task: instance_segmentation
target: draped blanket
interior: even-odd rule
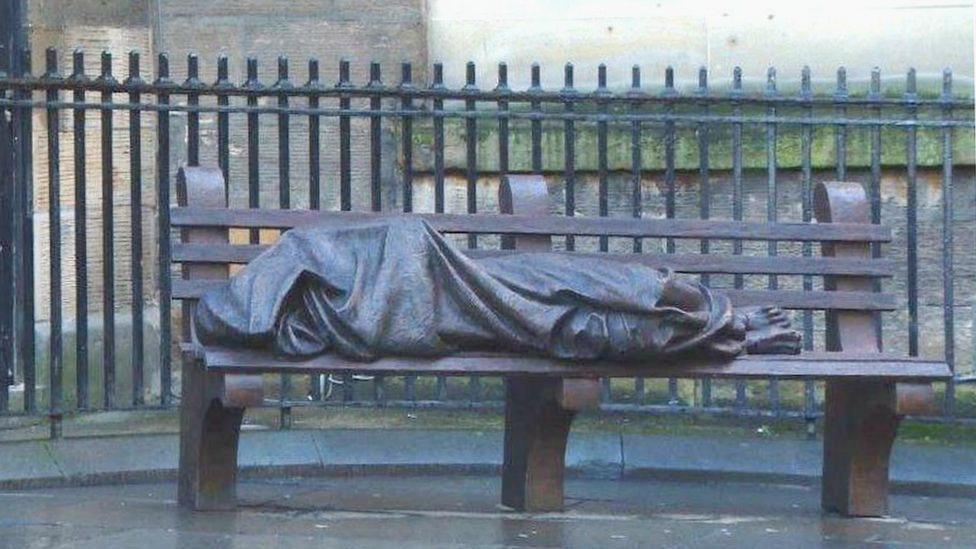
[[[593,359],[621,360],[652,359],[689,351],[731,357],[743,352],[742,333],[734,334],[732,308],[727,297],[696,284],[680,281],[670,272],[634,263],[550,253],[520,253],[476,259],[468,258],[421,219],[405,217],[342,227],[310,227],[291,230],[230,280],[227,286],[204,295],[196,309],[195,330],[201,344],[270,349],[283,358],[303,358],[330,352],[365,362],[385,356],[442,356],[467,350],[525,353],[570,360]]]

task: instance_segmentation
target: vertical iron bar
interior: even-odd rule
[[[143,272],[142,258],[143,252],[142,223],[142,175],[141,110],[133,107],[129,112],[130,180],[130,223],[131,239],[130,260],[132,272],[132,346],[131,350],[132,370],[132,405],[137,406],[144,405],[144,331]],[[143,84],[140,74],[139,54],[134,51],[129,54],[129,73],[126,84],[136,86]],[[129,93],[129,102],[134,105],[139,105],[141,101],[141,94],[137,92]]]
[[[670,117],[674,115],[674,102],[668,101],[665,105],[665,113],[666,117],[664,130],[665,134],[665,182],[666,186],[665,207],[665,215],[667,219],[673,219],[675,215],[675,121]],[[668,66],[665,71],[665,87],[663,93],[664,98],[674,98],[677,94],[674,87],[674,67]],[[674,406],[679,404],[677,378],[668,378],[668,404]],[[666,238],[666,253],[675,253],[675,242],[673,238]]]
[[[801,129],[802,214],[802,220],[806,223],[812,222],[812,124],[802,124]],[[808,436],[815,435],[816,423],[816,398],[815,385],[814,381],[806,380],[804,384],[804,413]],[[803,344],[806,351],[814,350],[813,319],[812,311],[806,310],[803,314]],[[804,66],[801,75],[801,85],[800,96],[803,101],[808,102],[812,99],[811,74],[809,66]],[[813,291],[813,277],[806,274],[803,278],[803,291]],[[813,253],[812,243],[805,241],[802,245],[802,253],[804,257],[811,257]],[[806,117],[812,117],[813,113],[812,104],[807,103],[804,109]]]
[[[25,106],[13,110],[15,139],[14,150],[17,175],[19,183],[16,197],[20,205],[19,224],[20,261],[17,267],[20,271],[18,291],[22,296],[19,309],[22,309],[22,331],[20,335],[21,343],[18,350],[19,359],[22,366],[24,387],[24,412],[34,413],[37,407],[36,390],[37,382],[35,336],[34,272],[33,185],[33,165],[32,112],[31,107]],[[11,52],[13,66],[10,74],[18,76],[31,76],[31,50],[18,48]],[[17,99],[30,99],[32,94],[28,91],[22,90],[14,94]]]
[[[403,168],[403,186],[402,191],[403,211],[408,213],[413,211],[413,163],[412,159],[413,121],[411,114],[413,103],[409,96],[404,93],[400,106],[403,112],[401,120],[402,133],[401,138],[401,149]],[[413,90],[412,75],[412,64],[404,62],[401,66],[401,74],[400,91],[407,92]],[[404,388],[405,398],[410,401],[416,400],[415,388],[416,376],[407,374],[404,378]],[[382,400],[383,395],[381,393],[378,400]]]
[[[401,149],[403,165],[403,186],[402,191],[403,211],[408,213],[413,211],[413,164],[412,160],[413,120],[411,113],[413,109],[413,103],[409,96],[405,94],[400,102],[403,113],[401,120],[402,127],[401,144]],[[403,63],[401,67],[401,82],[400,87],[401,91],[408,92],[413,89],[412,78],[412,67],[410,63]]]
[[[542,162],[542,148],[541,144],[542,136],[542,122],[541,118],[535,118],[530,122],[531,144],[531,168],[533,173],[541,176],[543,167]],[[529,91],[535,93],[541,92],[541,69],[539,64],[534,62],[531,66],[531,81]],[[529,107],[533,113],[541,114],[542,111],[541,102],[537,101],[532,101]]]
[[[351,135],[350,116],[344,114],[339,116],[340,142],[340,210],[345,211],[351,211]],[[350,78],[350,68],[348,60],[341,60],[339,66],[339,80],[335,88],[342,89],[351,87]],[[347,111],[351,106],[351,101],[348,96],[342,95],[339,100],[340,110]]]
[[[675,121],[670,117],[674,115],[674,103],[669,101],[665,105],[665,119],[665,177],[666,191],[665,214],[667,219],[674,219],[676,205],[675,186]],[[663,93],[664,98],[672,98],[678,96],[674,86],[674,67],[668,66],[665,72],[665,87]],[[673,238],[667,238],[666,243],[666,253],[675,253],[675,243]],[[674,400],[676,401],[676,392]]]
[[[466,121],[465,139],[466,143],[466,174],[467,186],[466,193],[468,214],[477,214],[477,120],[470,116]],[[474,62],[467,62],[466,67],[466,83],[462,91],[469,93],[474,93],[478,92],[475,79],[475,66]],[[469,398],[472,403],[480,401],[481,397],[481,381],[479,376],[471,376],[468,381],[468,388]],[[476,235],[469,233],[467,236],[469,248],[477,248],[478,240]],[[476,111],[476,102],[468,98],[465,102],[465,111],[470,112]]]
[[[742,221],[744,212],[744,201],[742,163],[742,123],[737,121],[732,124],[732,138],[733,216],[734,221]],[[741,103],[736,100],[742,96],[742,68],[737,66],[733,70],[733,82],[731,94],[734,117],[740,117],[742,113]],[[735,405],[737,410],[743,410],[746,406],[746,393],[747,385],[745,380],[738,378],[735,382]],[[742,240],[734,240],[733,245],[733,255],[741,255],[743,251],[743,245]],[[744,286],[744,276],[737,274],[734,278],[734,287],[741,290]]]
[[[259,150],[260,143],[259,134],[259,116],[257,112],[250,111],[247,115],[248,185],[248,208],[259,208],[260,197]],[[244,87],[251,92],[247,96],[246,103],[248,107],[258,107],[258,92],[262,86],[258,80],[258,72],[257,59],[248,57],[246,61],[246,79]],[[259,229],[251,229],[249,235],[249,243],[258,244],[260,240]]]
[[[160,404],[166,407],[171,401],[171,346],[172,342],[171,289],[172,285],[170,259],[171,255],[170,210],[170,149],[169,130],[170,114],[168,108],[170,98],[165,89],[173,84],[169,77],[169,63],[167,54],[159,54],[157,64],[156,95],[159,108],[157,126],[157,152],[156,156],[158,241],[159,245],[158,261],[160,325],[160,375],[161,381]]]
[[[598,216],[607,218],[609,211],[608,150],[608,124],[605,118],[597,121],[598,174]],[[606,84],[607,78],[605,65],[601,63],[598,67],[598,84],[594,95],[597,97],[597,108],[599,113],[605,117],[608,114],[608,102],[602,99],[611,95]],[[601,383],[601,401],[606,402],[612,402],[611,378],[602,378]],[[599,242],[599,248],[601,252],[609,252],[609,237],[600,235]]]
[[[321,206],[320,130],[320,116],[316,114],[310,114],[308,118],[309,178],[309,210],[319,210]],[[308,80],[305,87],[313,91],[320,91],[322,87],[319,78],[319,61],[311,57],[308,61]],[[309,398],[314,401],[320,401],[322,397],[320,382],[321,374],[312,374],[308,376]],[[318,109],[320,105],[320,98],[314,93],[308,96],[308,109]]]
[[[0,110],[0,217],[0,278],[0,346],[0,414],[9,411],[9,387],[14,381],[14,365],[17,336],[15,332],[16,286],[14,271],[16,247],[16,235],[19,231],[15,226],[19,205],[14,198],[13,142],[12,127],[7,114],[7,108],[3,106]],[[0,40],[0,80],[7,79],[8,57],[7,50],[4,42]],[[6,88],[0,82],[0,99],[8,99]],[[4,28],[0,28],[0,38],[6,40],[9,36]]]
[[[907,183],[906,223],[907,289],[908,311],[909,317],[908,334],[909,356],[919,356],[918,291],[918,264],[917,191],[917,128],[909,125],[906,130],[906,159]],[[905,99],[914,102],[917,98],[915,68],[910,68],[907,75]],[[909,120],[917,119],[917,108],[912,104],[907,108]]]
[[[381,115],[370,116],[370,151],[371,211],[381,211],[382,207],[382,158]],[[371,62],[369,80],[367,87],[371,89],[383,89],[381,78],[381,68],[379,62]],[[374,400],[379,401],[383,396],[383,376],[377,375],[373,377]],[[382,106],[382,100],[380,95],[373,95],[370,99],[370,110],[379,111]]]
[[[62,307],[61,244],[60,171],[59,114],[56,106],[48,106],[46,110],[48,158],[49,219],[50,289],[50,346],[49,369],[49,404],[50,438],[61,438],[61,422],[63,413],[62,390],[63,373],[62,368]],[[53,81],[61,78],[57,71],[57,54],[55,48],[47,48],[46,55],[45,80]],[[59,102],[59,93],[57,88],[49,88],[46,94],[46,99],[49,104]]]
[[[199,166],[199,113],[191,110],[187,112],[187,164],[191,166]],[[198,56],[192,53],[187,55],[187,78],[183,85],[189,88],[195,88],[201,85],[199,78],[198,67]],[[195,107],[199,105],[199,93],[187,93],[187,105],[191,107]]]
[[[472,214],[477,213],[477,122],[475,118],[471,117],[465,119],[466,130],[465,134],[466,156],[466,175],[467,187],[466,191],[467,213]],[[469,61],[466,65],[466,83],[462,91],[471,93],[478,91],[475,80],[475,64]],[[476,110],[476,104],[474,100],[465,100],[465,111],[472,112]],[[468,234],[468,248],[477,248],[477,237],[473,234]]]
[[[351,117],[344,114],[339,116],[340,136],[340,210],[349,212],[352,208],[351,167]],[[339,78],[336,88],[342,90],[352,87],[350,80],[350,63],[346,60],[340,60],[339,67]],[[343,402],[349,402],[355,399],[352,374],[345,373],[341,376],[342,398]],[[347,112],[351,107],[351,98],[347,95],[341,95],[339,102],[340,109]],[[330,374],[327,378],[330,382],[333,378]]]
[[[75,243],[76,317],[76,405],[79,410],[84,410],[90,407],[88,388],[89,380],[88,347],[88,282],[87,235],[87,214],[86,199],[87,195],[86,152],[86,111],[80,107],[76,107],[73,112],[75,192],[75,225],[74,229]],[[83,52],[78,48],[73,54],[73,71],[71,77],[73,81],[80,83],[85,82]],[[74,103],[85,103],[85,90],[79,87],[74,90],[73,96]]]
[[[229,205],[229,192],[230,186],[229,167],[229,112],[217,112],[217,149],[218,165],[223,175],[225,186],[225,200]],[[214,85],[218,90],[232,86],[229,80],[228,61],[226,55],[220,55],[217,60],[217,79]],[[229,107],[229,95],[217,92],[217,103],[219,107]]]
[[[434,173],[434,207],[435,213],[444,213],[444,135],[443,118],[436,115],[443,110],[443,99],[433,99],[433,115]],[[443,82],[443,64],[435,63],[433,67],[433,77],[431,89],[437,91],[441,91],[445,89]],[[447,377],[438,375],[437,379],[436,396],[437,400],[444,402],[447,398]]]
[[[601,218],[609,215],[608,180],[608,134],[608,124],[605,117],[597,122],[598,172],[598,214]],[[607,85],[606,66],[601,63],[598,67],[598,84],[595,94],[598,99],[598,110],[599,114],[606,116],[608,112],[608,102],[600,99],[610,95]],[[607,252],[609,244],[608,236],[600,236],[599,241],[599,248],[601,252]]]
[[[942,213],[942,243],[943,291],[944,297],[943,310],[945,359],[951,371],[955,374],[954,282],[954,239],[952,223],[953,219],[954,194],[952,145],[953,131],[952,126],[943,126],[942,131],[942,180],[943,190]],[[952,72],[948,68],[943,71],[943,84],[941,100],[948,104],[942,108],[943,119],[950,119],[952,115]],[[945,393],[945,415],[950,418],[955,416],[955,383],[954,378],[947,381]]]
[[[508,174],[509,168],[509,119],[506,114],[509,108],[509,101],[499,98],[498,103],[498,110],[500,115],[498,119],[498,147],[499,177],[503,178]],[[499,63],[498,68],[498,83],[495,89],[496,94],[503,96],[509,93],[507,67],[506,63]]]
[[[340,210],[349,212],[352,208],[351,165],[351,116],[343,114],[339,118],[340,140]],[[339,63],[339,72],[338,81],[335,87],[340,90],[351,88],[350,73],[350,62],[342,58]],[[353,382],[353,376],[347,373],[341,376],[342,398],[343,402],[351,402],[355,397]],[[341,95],[339,101],[340,110],[347,111],[351,108],[351,98],[347,95]],[[331,384],[332,376],[328,374],[327,379]]]
[[[881,224],[881,124],[871,126],[870,132],[871,142],[870,148],[871,168],[870,200],[871,216],[871,223],[876,224]],[[871,81],[868,99],[877,100],[881,99],[880,86],[880,71],[879,67],[874,67],[871,73]],[[882,317],[880,312],[874,312],[874,319],[875,334],[879,350],[883,348]],[[881,244],[876,242],[871,244],[872,258],[877,259],[881,257]],[[875,277],[872,281],[873,291],[880,294],[882,288],[882,279]],[[880,119],[882,115],[882,110],[879,105],[871,109],[874,117]]]
[[[575,122],[571,119],[565,119],[564,124],[564,168],[565,190],[565,215],[571,217],[575,215],[575,186],[576,182],[575,163]],[[575,109],[575,97],[576,91],[573,86],[573,67],[572,63],[566,63],[564,70],[564,86],[560,93],[564,100],[564,111],[571,114]],[[566,248],[569,252],[575,249],[575,240],[574,235],[567,235],[566,240]]]
[[[709,171],[709,127],[707,122],[699,122],[697,129],[697,142],[699,154],[699,174],[700,178],[699,201],[699,219],[710,219],[710,199],[711,193]],[[703,407],[710,407],[712,403],[712,380],[704,376],[701,380],[701,402]],[[700,97],[708,97],[707,71],[706,67],[700,67],[698,77],[698,88],[697,92]],[[700,254],[709,254],[710,244],[708,240],[704,239],[700,241]],[[701,283],[707,286],[710,282],[710,277],[704,273],[700,278]],[[700,107],[703,114],[707,116],[709,112],[708,104],[706,100]]]
[[[699,201],[699,213],[700,219],[710,219],[710,198],[709,161],[709,128],[707,122],[699,122],[697,126],[697,142],[699,154],[699,174],[700,178]],[[700,97],[708,97],[707,71],[706,67],[700,67],[698,77],[698,88],[697,92]],[[700,243],[700,254],[708,254],[710,245],[709,240],[703,239]],[[700,107],[702,114],[706,116],[710,113],[707,101],[703,101]],[[708,285],[711,279],[706,273],[700,277],[703,284]]]
[[[308,119],[309,177],[309,209],[318,210],[321,206],[320,132],[320,116],[316,114],[309,114]],[[319,61],[313,58],[308,60],[308,81],[305,87],[310,90],[317,91],[321,89],[321,84],[319,78]],[[318,109],[321,101],[317,95],[311,94],[308,98],[308,109]]]
[[[291,205],[290,194],[290,133],[289,114],[283,112],[278,114],[277,124],[278,128],[279,209],[290,209]],[[291,426],[291,406],[289,402],[292,385],[291,375],[281,374],[279,381],[280,386],[279,403],[279,428],[288,430]],[[278,78],[273,87],[280,92],[278,99],[278,106],[285,112],[288,108],[289,102],[287,93],[292,87],[288,74],[288,61],[286,57],[279,56],[277,65],[278,71]]]
[[[371,211],[382,211],[381,155],[381,119],[380,115],[370,116],[370,157]],[[370,66],[370,80],[367,87],[379,89],[383,87],[381,80],[380,63],[372,62]],[[375,95],[370,98],[370,109],[374,111],[381,110],[381,95]]]
[[[766,128],[767,164],[767,221],[776,222],[778,218],[777,158],[777,127],[775,123],[767,123]],[[780,409],[779,381],[775,378],[769,378],[769,396],[770,404],[774,412],[778,414]],[[776,80],[776,68],[769,67],[767,74],[767,81],[765,93],[766,97],[772,99],[777,97]],[[773,257],[778,254],[778,243],[771,240],[768,244],[768,256]],[[771,291],[778,289],[778,278],[774,275],[769,275],[768,287]],[[773,103],[769,104],[768,113],[770,117],[776,117],[776,109]]]
[[[433,102],[434,118],[433,117],[434,144],[434,196],[436,213],[443,213],[445,204],[444,173],[444,119],[436,114],[443,111],[443,100],[436,98]],[[431,89],[439,91],[445,90],[443,82],[443,64],[435,63],[433,67],[433,80]]]
[[[846,152],[847,124],[840,123],[836,126],[835,133],[836,167],[836,175],[838,179],[842,181],[846,179],[847,172],[846,165]],[[846,118],[847,110],[845,103],[848,99],[846,70],[844,67],[840,67],[837,72],[837,86],[834,97],[837,104],[836,113],[839,118]]]
[[[115,338],[114,237],[113,132],[113,111],[106,108],[112,104],[112,93],[105,91],[100,98],[103,105],[101,112],[102,218],[103,290],[103,404],[105,408],[113,408],[116,404]],[[107,86],[115,83],[111,66],[112,59],[110,52],[103,52],[101,58],[101,73],[98,80]]]
[[[638,219],[642,218],[642,131],[640,119],[631,121],[631,160],[632,184],[631,194],[632,210],[632,216]],[[635,65],[632,68],[632,82],[629,94],[636,99],[644,95],[641,89],[641,78],[639,66]],[[637,376],[634,381],[635,402],[639,405],[645,404],[645,379]],[[633,253],[642,253],[642,241],[641,237],[635,237],[633,243]],[[631,113],[635,115],[640,114],[640,101],[634,101],[630,106]]]

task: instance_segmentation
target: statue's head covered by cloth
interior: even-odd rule
[[[474,259],[467,257],[420,218],[403,217],[343,227],[309,227],[291,230],[230,280],[229,285],[204,296],[197,307],[195,329],[199,341],[206,345],[262,347],[286,358],[302,358],[330,352],[365,362],[386,356],[438,356],[469,351],[526,353],[562,359],[649,360],[685,353],[732,358],[742,353],[799,353],[800,335],[790,328],[788,316],[776,307],[735,310],[723,293],[676,278],[673,273],[630,262],[553,253],[519,253]]]

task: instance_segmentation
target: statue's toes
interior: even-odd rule
[[[779,344],[781,348],[781,352],[784,354],[800,354],[802,347],[802,335],[797,331],[793,330],[789,330],[782,335],[779,339]]]

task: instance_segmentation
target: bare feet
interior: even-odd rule
[[[740,309],[736,312],[745,328],[746,350],[748,354],[800,354],[802,340],[800,333],[790,328],[790,319],[787,313],[778,307],[749,307]]]

